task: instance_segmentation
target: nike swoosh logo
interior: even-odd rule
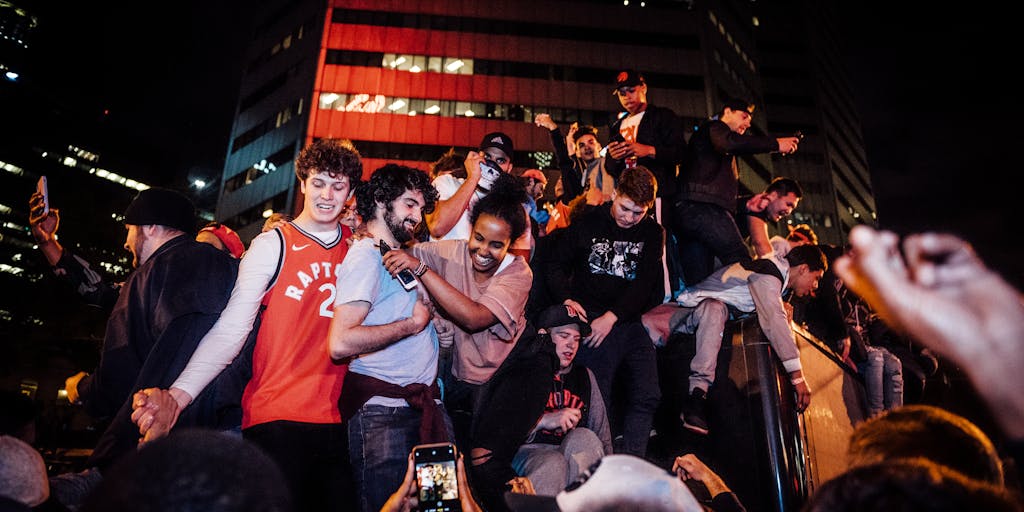
[[[299,251],[308,247],[311,244],[305,244],[301,246],[300,246],[293,244],[292,246],[292,250],[295,251]]]

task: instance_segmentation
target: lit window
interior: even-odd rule
[[[385,99],[383,95],[376,95],[372,97],[368,94],[355,94],[347,104],[338,110],[353,112],[377,112],[383,110],[385,106]]]
[[[442,67],[443,59],[440,57],[427,57],[427,71],[431,72],[435,72],[439,73],[442,72]]]

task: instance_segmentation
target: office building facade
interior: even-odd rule
[[[607,141],[607,124],[621,109],[611,90],[616,73],[623,68],[637,68],[647,77],[650,103],[671,108],[683,119],[688,134],[704,119],[713,114],[725,96],[744,96],[761,105],[765,98],[758,71],[755,35],[742,26],[752,19],[740,2],[726,13],[685,2],[571,2],[567,1],[421,2],[337,0],[282,3],[268,9],[254,28],[222,180],[216,218],[238,229],[246,240],[258,233],[264,217],[275,211],[293,212],[301,203],[291,161],[304,144],[321,137],[351,139],[364,157],[365,174],[390,161],[425,169],[451,147],[464,150],[476,147],[485,133],[502,130],[514,139],[516,167],[552,168],[549,134],[532,123],[536,113],[549,113],[563,128],[574,122],[598,126],[601,141]],[[775,174],[773,156],[757,155],[741,162],[741,182],[748,191],[760,190]],[[754,130],[766,131],[766,117],[757,117]]]

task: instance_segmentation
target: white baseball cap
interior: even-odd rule
[[[675,475],[639,457],[622,454],[606,455],[581,476],[578,480],[554,497],[506,493],[505,502],[513,512],[535,511],[540,512],[582,512],[600,509],[642,510],[646,512],[704,512],[703,508],[687,486]]]

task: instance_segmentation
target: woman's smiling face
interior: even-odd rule
[[[468,244],[468,249],[471,255],[473,268],[476,272],[490,275],[495,272],[507,253],[511,242],[511,228],[507,222],[492,215],[484,213],[479,215],[474,225]]]

